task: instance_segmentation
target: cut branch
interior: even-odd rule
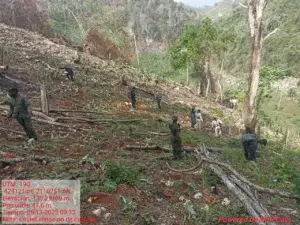
[[[275,29],[267,35],[264,39],[264,41],[270,37],[270,36],[274,34],[278,31],[279,31],[279,28],[277,28]]]
[[[244,205],[249,215],[250,215],[254,218],[259,218],[261,217],[260,212],[257,212],[253,207],[253,205],[257,205],[257,203],[253,201],[242,191],[237,187],[231,181],[226,174],[226,173],[221,170],[218,166],[214,165],[209,165],[210,169],[216,173],[222,180],[229,190],[233,192],[236,196]],[[262,225],[263,225],[266,223],[258,222],[257,223],[257,224]],[[264,215],[264,214],[265,213],[261,214]]]
[[[169,136],[169,134],[167,133],[160,133],[154,132],[151,132],[147,133],[137,133],[140,135],[151,135],[164,136]]]
[[[21,162],[27,160],[24,158],[0,158],[0,163],[4,163],[9,164]]]
[[[8,129],[0,127],[0,130],[14,133],[21,135],[27,135],[23,132],[21,132]]]
[[[70,126],[68,125],[56,122],[48,121],[49,120],[38,119],[40,118],[33,117],[32,119],[39,122],[46,123],[52,125],[63,127],[68,128],[75,132],[76,132],[76,130]]]
[[[211,164],[213,164],[225,167],[226,168],[234,174],[235,176],[248,185],[259,191],[268,193],[274,195],[278,195],[282,197],[294,199],[300,200],[300,196],[294,195],[288,192],[284,191],[277,190],[266,188],[264,188],[252,183],[234,169],[229,165],[225,163],[223,163],[203,157],[202,159],[207,162]]]
[[[170,166],[168,163],[166,163],[169,170],[176,172],[189,172],[194,170],[198,168],[202,165],[203,161],[204,160],[199,159],[198,160],[197,164],[193,167],[188,169],[184,169],[178,170],[180,169],[175,169],[171,167]]]
[[[48,116],[40,112],[36,111],[32,111],[32,114],[36,116],[44,118],[46,120],[53,122],[55,121],[55,119]],[[0,105],[0,109],[3,110],[9,111],[9,107],[7,106]]]
[[[144,146],[132,145],[128,145],[123,149],[128,150],[159,150],[165,152],[170,152],[170,150],[165,148],[163,148],[159,146],[154,146],[156,145],[150,146],[151,145],[147,146],[148,145]]]
[[[244,8],[249,8],[247,6],[241,3],[239,3],[240,6]]]

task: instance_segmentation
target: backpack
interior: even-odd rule
[[[247,142],[252,141],[250,142],[254,141],[257,141],[257,138],[255,134],[251,134],[247,133],[242,136],[242,140],[243,142]]]

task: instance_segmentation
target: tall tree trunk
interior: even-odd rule
[[[187,85],[189,85],[189,70],[188,65],[189,65],[187,61],[187,66],[186,71],[187,75],[186,73],[187,77]]]
[[[220,72],[218,75],[218,85],[220,93],[219,92],[220,96],[220,102],[222,105],[223,99],[223,89],[222,85],[223,75],[224,59],[224,57],[222,60]]]
[[[137,45],[136,36],[134,33],[133,35],[135,47],[135,51],[138,65],[138,68],[140,66],[139,59],[139,54]]]
[[[252,41],[251,54],[251,67],[249,79],[249,84],[248,91],[244,113],[244,123],[245,127],[250,127],[254,132],[257,123],[257,119],[256,100],[259,82],[259,78],[261,58],[261,54],[263,41],[262,34],[262,21],[263,11],[266,5],[266,0],[248,0],[248,6],[249,12],[248,12],[251,37]]]
[[[16,26],[16,21],[15,17],[14,4],[15,0],[12,0],[10,4],[11,9],[12,17],[13,26]]]
[[[204,71],[207,83],[205,94],[205,97],[207,97],[209,93],[210,87],[210,82],[211,80],[209,74],[209,61],[207,60],[206,59],[204,67]]]
[[[209,86],[209,93],[211,93],[215,94],[216,92],[216,82],[213,74],[211,69],[211,65],[213,65],[212,60],[213,59],[209,58],[208,63],[208,70]]]

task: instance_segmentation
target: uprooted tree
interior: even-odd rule
[[[245,127],[250,127],[254,132],[257,122],[257,114],[256,103],[258,90],[261,59],[262,48],[263,44],[262,29],[262,24],[263,12],[267,4],[267,0],[248,0],[248,15],[250,30],[250,34],[252,42],[251,51],[251,66],[249,80],[248,92],[246,100],[246,103],[244,111],[244,123]]]

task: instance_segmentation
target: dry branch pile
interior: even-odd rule
[[[266,188],[264,188],[250,182],[249,180],[239,173],[229,165],[218,161],[209,156],[209,153],[205,147],[204,147],[200,149],[195,149],[196,156],[198,160],[197,165],[192,168],[183,170],[175,169],[170,167],[168,163],[167,164],[168,168],[173,171],[178,172],[188,172],[194,170],[198,168],[205,162],[209,164],[209,168],[216,173],[223,182],[227,187],[243,204],[250,216],[257,219],[256,224],[266,224],[275,225],[276,223],[272,222],[268,222],[259,218],[271,218],[271,217],[267,210],[259,201],[257,196],[252,192],[251,188],[257,191],[264,192],[269,194],[276,195],[287,198],[300,200],[300,196],[294,195],[288,192]],[[232,174],[228,175],[223,169],[224,168]]]

